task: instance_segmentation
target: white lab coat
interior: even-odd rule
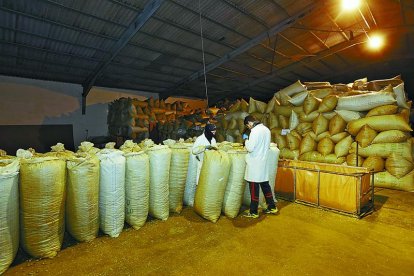
[[[269,172],[267,166],[268,153],[270,148],[271,132],[267,127],[262,124],[259,124],[252,128],[249,138],[245,142],[245,146],[248,153],[246,156],[246,161],[245,180],[252,182],[262,182],[269,181]]]
[[[203,132],[203,134],[196,138],[196,140],[193,145],[192,150],[192,155],[193,153],[197,157],[197,186],[200,174],[204,156],[205,147],[210,145],[213,146],[217,146],[215,138],[212,138],[211,143],[209,142]]]

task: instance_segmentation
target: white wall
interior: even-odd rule
[[[88,130],[88,136],[107,136],[107,117],[108,103],[121,97],[129,97],[143,99],[148,97],[159,98],[157,93],[138,92],[129,90],[113,89],[97,87],[92,88],[87,98],[86,115],[81,115],[82,85],[22,78],[3,76],[0,75],[0,125],[32,125],[55,124],[72,124],[74,137],[75,149],[86,136],[86,130]]]

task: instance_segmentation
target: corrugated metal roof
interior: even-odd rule
[[[408,66],[414,57],[409,54],[414,44],[414,7],[406,1],[364,1],[359,11],[348,15],[340,10],[339,1],[331,0],[320,1],[302,0],[205,0],[201,1],[185,0],[110,0],[94,1],[72,0],[5,0],[0,2],[0,74],[67,82],[159,92],[161,97],[177,94],[204,97],[203,61],[201,47],[200,24],[200,7],[203,33],[204,52],[210,96],[213,102],[224,96],[236,97],[247,92],[258,97],[271,97],[274,91],[298,79],[319,81],[335,77],[344,71],[344,79],[353,76],[349,69],[353,67],[361,68],[360,63],[371,64],[384,60],[384,71],[397,70],[393,59]],[[383,56],[368,53],[364,44],[353,42],[352,37],[359,41],[373,28],[386,32],[390,46],[383,50]],[[130,35],[125,31],[129,28],[135,31]],[[385,59],[384,55],[390,55],[390,60]],[[159,8],[151,5],[161,3]]]

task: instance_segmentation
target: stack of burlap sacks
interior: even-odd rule
[[[375,172],[375,186],[399,189],[409,191],[414,191],[413,139],[410,134],[412,130],[409,123],[411,102],[407,102],[403,81],[397,77],[390,79],[373,81],[369,82],[365,79],[358,80],[353,83],[346,85],[341,84],[333,85],[327,82],[315,82],[303,84],[299,81],[277,92],[267,104],[250,98],[249,105],[243,100],[236,101],[225,116],[219,120],[220,124],[219,137],[223,139],[240,141],[240,135],[244,128],[242,120],[246,114],[252,114],[271,129],[272,139],[279,146],[281,158],[288,159],[337,164],[346,164],[350,166],[364,166]]]
[[[116,100],[109,104],[107,121],[109,133],[113,135],[117,135],[120,127],[125,127],[129,130],[127,132],[132,139],[141,138],[141,140],[148,137],[148,132],[150,123],[159,123],[163,124],[176,121],[178,117],[190,114],[194,111],[186,104],[179,101],[172,103],[165,103],[164,100],[154,99],[151,97],[144,101],[128,98],[121,98]]]

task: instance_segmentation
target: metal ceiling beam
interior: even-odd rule
[[[161,18],[155,15],[152,18],[170,26],[172,26],[180,30],[185,31],[199,38],[199,32],[195,31],[191,29],[186,26],[181,25],[175,22]],[[237,48],[232,45],[221,41],[217,41],[217,40],[205,34],[204,35],[204,39],[208,40],[211,42],[221,46],[226,47],[233,50]],[[134,11],[141,11],[135,7],[129,5],[118,1],[119,0],[109,0],[112,2]],[[247,39],[251,39],[238,32],[235,32],[232,28],[224,26],[222,27],[239,35]],[[180,4],[173,2],[173,3],[178,5],[183,8],[192,12],[193,13],[199,15],[196,12]],[[263,47],[268,50],[273,52],[273,49],[262,43],[258,44]],[[210,19],[206,17],[204,17],[212,22],[221,26],[222,24]],[[287,56],[277,51],[275,52],[283,57],[287,57]],[[249,54],[252,58],[259,59],[255,55]],[[260,72],[257,68],[251,67],[250,68]],[[139,44],[130,43],[131,45],[140,46]],[[250,66],[245,66],[248,67]]]
[[[299,20],[313,11],[317,8],[317,4],[313,3],[302,10],[298,13],[284,20],[275,26],[265,32],[262,33],[241,46],[235,49],[221,58],[212,63],[208,64],[205,69],[207,73],[208,72],[214,69],[237,56],[245,52],[258,44],[269,36],[272,36],[281,32],[285,30],[294,24]],[[204,74],[204,68],[199,70],[181,81],[174,87],[168,90],[176,90],[179,86],[197,79]]]
[[[25,57],[21,55],[16,55],[8,53],[5,55],[0,54],[0,57],[12,57],[17,59],[28,60],[37,62],[41,64],[45,63],[50,64],[55,66],[59,66],[63,67],[67,69],[72,68],[74,68],[79,71],[83,70],[84,71],[90,71],[84,68],[85,67],[71,65],[69,66],[66,64],[58,63],[47,60],[45,61],[43,58],[42,60],[31,57]],[[79,77],[85,76],[83,75],[76,75]]]
[[[0,43],[13,45],[15,46],[27,48],[43,52],[48,53],[59,55],[69,56],[73,58],[77,58],[83,60],[87,60],[93,62],[99,63],[101,61],[100,60],[93,58],[81,56],[78,56],[70,53],[54,51],[55,50],[50,50],[43,48],[38,47],[30,45],[13,42],[2,40],[0,40]]]
[[[83,90],[82,97],[86,97],[94,83],[106,67],[118,54],[132,38],[142,27],[159,8],[164,1],[165,0],[153,0],[148,2],[141,13],[137,16],[124,32],[119,39],[111,49],[111,56],[101,63],[98,67],[85,81],[83,85]],[[86,113],[85,112],[85,106],[82,107],[82,114]]]
[[[338,52],[342,51],[359,44],[366,42],[367,38],[366,38],[365,34],[361,34],[353,39],[353,40],[340,43],[334,46],[329,49],[319,52],[315,56],[306,58],[298,62],[293,63],[279,70],[274,72],[271,74],[252,82],[250,85],[241,89],[242,90],[248,89],[248,88],[257,84],[268,80],[281,75],[284,73],[293,71],[297,68],[303,66],[303,64],[310,64],[321,60],[329,56]]]
[[[225,3],[231,7],[235,9],[241,13],[249,17],[261,25],[266,29],[269,29],[269,27],[265,21],[264,21],[260,18],[252,14],[248,11],[239,5],[229,0],[219,0]]]
[[[14,14],[24,16],[30,18],[35,19],[41,22],[45,22],[50,24],[55,25],[69,29],[76,31],[85,33],[98,37],[102,38],[116,41],[116,38],[109,36],[93,32],[94,31],[89,31],[89,30],[76,27],[66,24],[62,23],[42,17],[37,16],[19,11],[7,8],[3,6],[0,6],[0,10]]]
[[[101,60],[89,57],[75,55],[70,53],[54,51],[55,50],[50,50],[38,47],[25,44],[17,43],[8,41],[0,40],[0,44],[9,44],[17,47],[21,47],[31,49],[37,51],[55,55],[61,55],[66,56],[83,61],[88,60],[86,61],[93,62],[98,64]],[[159,73],[150,69],[140,68],[112,61],[113,66],[118,66],[126,68],[133,70],[145,70],[150,72]],[[161,66],[169,67],[173,69],[178,69],[191,72],[191,70],[189,69],[176,66],[173,66],[169,64],[155,63]],[[150,61],[135,57],[132,59],[137,59],[146,62],[152,62]],[[175,74],[175,77],[180,78],[183,76]],[[128,56],[124,56],[128,58],[133,58]],[[71,67],[77,67],[71,65]],[[91,69],[88,71],[92,71],[92,67]],[[170,73],[164,73],[167,74],[172,74]],[[82,68],[85,69],[85,67]]]
[[[92,50],[104,53],[105,53],[109,52],[106,50],[88,45],[78,44],[80,43],[73,42],[66,40],[53,38],[48,36],[34,33],[19,29],[4,26],[0,26],[0,30],[2,29],[15,32],[24,34],[28,35],[47,40],[50,40],[55,42],[67,44],[72,46],[81,47]]]
[[[329,14],[330,13],[326,13],[326,15],[331,22],[340,32],[343,37],[348,41],[350,40],[350,39],[343,30],[336,22]]]
[[[41,1],[50,5],[56,6],[60,8],[74,12],[82,15],[86,17],[91,18],[111,24],[115,25],[118,27],[125,28],[129,26],[122,24],[99,17],[90,13],[87,13],[82,11],[65,5],[54,1],[48,0],[39,0],[37,1]]]

